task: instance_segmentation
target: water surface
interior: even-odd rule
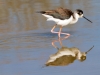
[[[99,16],[100,12],[99,8],[100,4],[100,0],[0,0],[0,75],[66,75],[64,74],[71,75],[99,75],[100,73],[100,60],[99,62],[100,52],[99,48],[100,46],[99,42],[100,40],[100,28],[100,18]],[[75,9],[79,8],[83,10],[84,12],[84,16],[93,21],[93,23],[90,23],[84,19],[79,19],[78,23],[74,24],[75,25],[70,25],[63,28],[63,32],[67,32],[71,34],[71,36],[67,39],[62,41],[63,45],[69,47],[76,47],[80,49],[80,50],[84,52],[94,45],[94,48],[88,53],[87,58],[84,62],[80,62],[76,60],[75,62],[67,66],[52,67],[48,67],[42,68],[48,59],[50,55],[56,53],[57,49],[54,48],[51,43],[53,40],[57,40],[58,38],[57,34],[52,34],[50,31],[53,26],[56,23],[52,22],[47,22],[45,18],[40,14],[34,13],[37,11],[41,10],[45,10],[57,8],[57,7],[61,7],[68,8],[74,11]],[[57,41],[55,44],[59,47],[60,47],[60,45]],[[56,31],[60,30],[58,26],[55,30]],[[63,34],[62,37],[64,37]]]

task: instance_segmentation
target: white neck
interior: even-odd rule
[[[73,19],[71,23],[69,24],[73,24],[77,22],[79,18],[79,15],[75,12],[74,11],[73,18]]]
[[[80,51],[79,51],[77,55],[77,59],[80,60],[82,58],[80,58],[82,55]]]

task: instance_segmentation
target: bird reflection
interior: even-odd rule
[[[48,66],[66,66],[72,63],[76,60],[78,60],[82,62],[86,60],[86,55],[94,46],[89,49],[89,50],[85,52],[81,52],[78,48],[75,47],[69,48],[62,45],[62,40],[65,40],[63,39],[57,39],[59,40],[55,40],[52,42],[52,46],[56,48],[58,50],[55,54],[51,55],[49,59],[46,63],[45,65]],[[61,48],[58,48],[55,44],[55,42],[59,42],[61,46]]]

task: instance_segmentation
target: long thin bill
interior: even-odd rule
[[[83,19],[84,18],[90,22],[92,23],[92,21],[91,21],[85,17],[83,15]]]
[[[94,46],[92,47],[87,51],[85,52],[86,54],[91,50],[92,50]]]

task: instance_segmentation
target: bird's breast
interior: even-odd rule
[[[71,24],[75,24],[78,20],[79,19],[74,19],[69,23]]]
[[[70,24],[73,19],[72,15],[69,19],[62,20],[58,20],[60,21],[56,24],[60,25],[65,26],[69,24]]]
[[[72,16],[68,19],[60,20],[62,19],[55,18],[49,15],[41,14],[47,18],[47,21],[53,21],[58,25],[60,25],[65,26],[69,24],[74,23],[73,18],[73,16]],[[73,21],[73,22],[72,23],[72,21]]]

